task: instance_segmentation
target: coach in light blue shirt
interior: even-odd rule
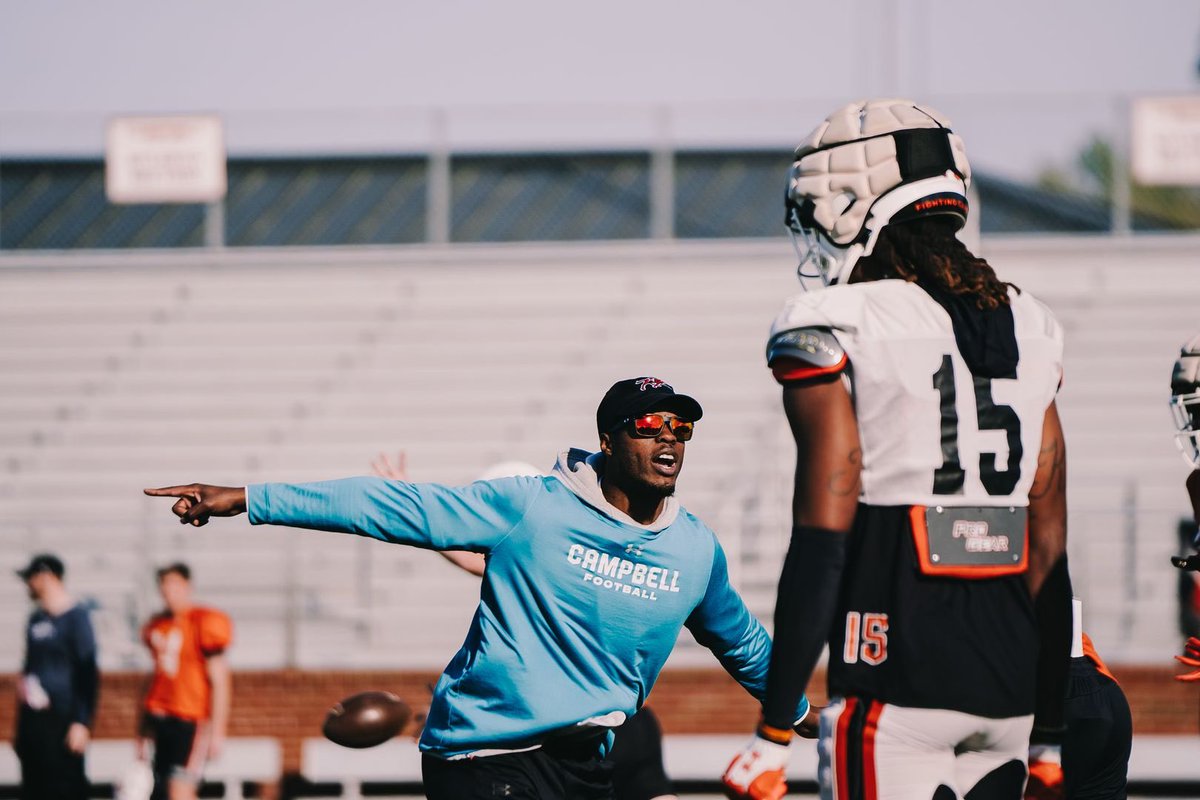
[[[551,475],[479,481],[462,488],[363,477],[309,484],[260,484],[241,489],[196,484],[147,490],[148,495],[180,497],[173,509],[183,522],[201,526],[211,517],[248,512],[251,522],[357,534],[437,550],[472,550],[488,556],[479,605],[463,644],[438,681],[421,741],[425,787],[431,800],[502,796],[561,798],[609,798],[612,786],[604,759],[610,729],[637,711],[649,694],[684,625],[756,699],[763,699],[770,652],[770,638],[730,584],[725,555],[713,531],[681,507],[672,495],[701,406],[656,377],[618,381],[596,410],[600,452],[568,451],[560,455]],[[805,724],[813,720],[803,698],[795,718]],[[510,795],[493,793],[506,785]]]

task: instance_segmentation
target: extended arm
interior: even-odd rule
[[[792,538],[779,580],[779,593],[775,600],[775,643],[772,649],[762,719],[755,738],[732,760],[723,777],[727,795],[766,800],[779,800],[787,791],[784,777],[796,706],[808,682],[826,640],[834,614],[846,555],[846,540],[858,506],[859,480],[862,475],[862,452],[859,448],[858,425],[849,393],[835,372],[845,366],[845,358],[826,369],[815,369],[802,363],[796,368],[788,367],[786,359],[772,362],[776,378],[800,383],[784,383],[784,406],[796,445],[796,483],[792,497]]]
[[[786,380],[798,375],[808,378],[799,383],[784,383],[783,402],[798,450],[794,487],[792,537],[779,582],[775,614],[775,629],[762,722],[750,744],[732,761],[723,778],[729,796],[776,800],[785,794],[784,772],[787,764],[794,709],[807,684],[827,638],[836,604],[844,563],[847,534],[856,512],[861,474],[861,457],[856,420],[848,391],[833,372],[821,373],[806,367],[781,375],[782,366],[775,366],[776,376]],[[842,359],[835,367],[839,369],[846,363]]]
[[[849,393],[840,380],[784,386],[783,403],[798,450],[792,509],[793,521],[792,537],[780,579],[776,603],[774,640],[764,713],[764,726],[778,731],[790,728],[789,713],[806,686],[825,643],[835,608],[844,563],[846,535],[852,524],[857,506],[861,471],[861,455],[856,420]]]
[[[751,614],[742,599],[729,582],[727,561],[723,551],[719,546],[715,549],[713,566],[706,592],[700,603],[689,617],[686,624],[699,643],[710,649],[726,670],[753,696],[761,702],[765,697],[771,649],[771,640],[762,624]],[[811,707],[802,692],[790,712],[788,726],[805,717]]]
[[[258,484],[242,489],[195,484],[146,490],[147,495],[179,497],[172,510],[182,522],[201,526],[212,516],[231,516],[247,511],[252,524],[270,524],[363,535],[384,541],[437,549],[488,549],[509,533],[521,519],[540,482],[533,478],[513,478],[477,482],[464,487],[448,487],[435,484],[416,484],[369,477],[361,477],[304,484]]]
[[[1052,401],[1045,414],[1041,446],[1035,478],[1029,493],[1029,524],[1030,554],[1026,582],[1034,600],[1039,642],[1034,722],[1030,740],[1029,773],[1025,796],[1029,798],[1057,798],[1062,796],[1064,782],[1061,757],[1061,744],[1065,728],[1065,711],[1072,633],[1071,587],[1066,554],[1066,450],[1056,406]]]

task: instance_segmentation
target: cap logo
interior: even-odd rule
[[[664,388],[673,392],[673,388],[660,379],[651,377],[647,377],[636,380],[635,383],[639,388],[640,391],[646,391],[649,389],[655,389]]]

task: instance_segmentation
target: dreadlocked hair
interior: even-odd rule
[[[973,254],[956,236],[953,220],[942,215],[888,225],[881,230],[870,259],[881,270],[894,277],[938,289],[952,295],[974,296],[976,307],[982,310],[993,310],[1010,302],[1008,287],[1020,292],[1016,285],[1000,280],[986,260]]]

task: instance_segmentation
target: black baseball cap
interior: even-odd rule
[[[65,570],[63,562],[54,554],[43,553],[34,556],[26,567],[15,572],[23,580],[27,580],[37,574],[44,572],[50,572],[60,579],[63,577]]]
[[[608,390],[597,408],[597,428],[600,433],[610,433],[625,420],[652,411],[669,411],[688,421],[694,422],[699,420],[703,413],[700,404],[692,397],[676,393],[672,386],[656,377],[640,377],[617,382]]]

